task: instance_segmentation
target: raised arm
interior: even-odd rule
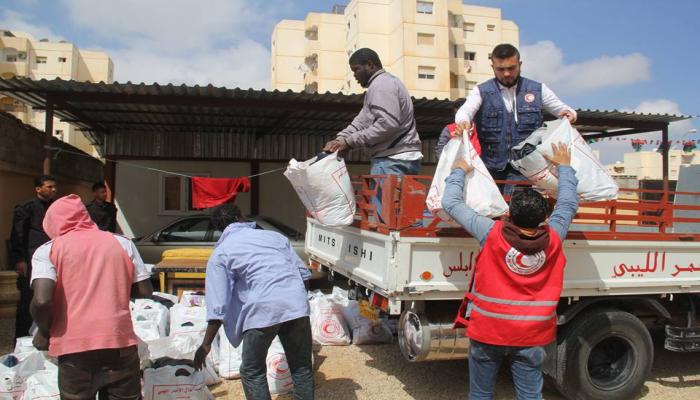
[[[552,144],[553,156],[544,155],[548,160],[557,166],[559,177],[557,202],[553,211],[549,219],[549,225],[559,236],[561,240],[565,239],[567,233],[571,223],[578,209],[578,204],[577,187],[578,181],[575,174],[575,170],[570,166],[570,151],[564,143]]]

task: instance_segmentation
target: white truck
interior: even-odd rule
[[[547,347],[548,358],[543,369],[559,390],[570,399],[627,399],[636,394],[650,373],[654,354],[650,329],[665,328],[665,348],[674,351],[700,351],[700,326],[696,326],[697,306],[700,302],[700,239],[698,231],[700,206],[677,204],[682,197],[697,202],[699,193],[676,193],[676,205],[663,195],[660,201],[619,200],[610,202],[582,204],[564,244],[567,261],[563,291],[558,309],[558,339]],[[370,198],[376,194],[371,183],[377,176],[367,176],[355,181],[358,196],[358,215],[355,225],[341,228],[325,227],[312,218],[307,219],[306,246],[313,267],[328,270],[331,276],[346,278],[357,296],[364,297],[390,315],[399,316],[399,346],[406,359],[411,362],[467,358],[469,342],[463,329],[452,329],[454,317],[470,281],[479,249],[478,242],[459,228],[446,227],[423,217],[424,201],[431,177],[386,177],[381,181],[385,222],[378,223]],[[629,197],[644,197],[640,190],[628,190]],[[679,233],[674,224],[692,227]],[[694,185],[700,192],[700,185],[696,179]]]

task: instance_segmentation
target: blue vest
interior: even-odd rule
[[[492,79],[479,85],[482,104],[475,119],[477,125],[478,137],[481,144],[482,152],[481,157],[488,169],[501,171],[506,168],[510,159],[509,153],[511,148],[526,138],[543,124],[542,105],[542,84],[522,77],[517,84],[516,95],[517,123],[512,113],[508,113],[496,79]]]

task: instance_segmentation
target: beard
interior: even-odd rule
[[[513,79],[511,83],[507,83],[499,79],[496,80],[504,87],[510,88],[516,85],[518,82],[520,78],[519,74],[518,76]]]

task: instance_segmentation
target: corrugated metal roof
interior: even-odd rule
[[[283,136],[313,136],[314,148],[318,148],[316,141],[323,140],[346,127],[363,105],[363,95],[301,93],[206,86],[199,86],[120,83],[95,83],[60,80],[36,80],[14,78],[8,80],[0,78],[0,92],[37,108],[44,108],[47,102],[51,102],[58,117],[79,127],[106,154],[136,155],[128,148],[136,141],[143,152],[165,152],[165,142],[177,142],[177,146],[186,146],[190,139],[175,140],[182,135],[214,135],[201,140],[208,142],[226,142],[225,135],[233,135],[238,138],[230,147],[241,147],[243,136],[265,137],[275,143],[275,152],[294,143],[303,147],[298,139],[290,139],[289,144],[279,143]],[[603,132],[616,129],[633,129],[637,132],[659,130],[668,123],[692,117],[686,115],[646,114],[607,110],[580,109],[577,125],[582,132]],[[446,99],[414,99],[414,108],[418,129],[423,139],[434,139],[452,119],[453,102]],[[216,151],[217,157],[232,157],[235,153]],[[256,150],[245,154],[252,157],[263,150]],[[200,140],[196,146],[209,146]]]

